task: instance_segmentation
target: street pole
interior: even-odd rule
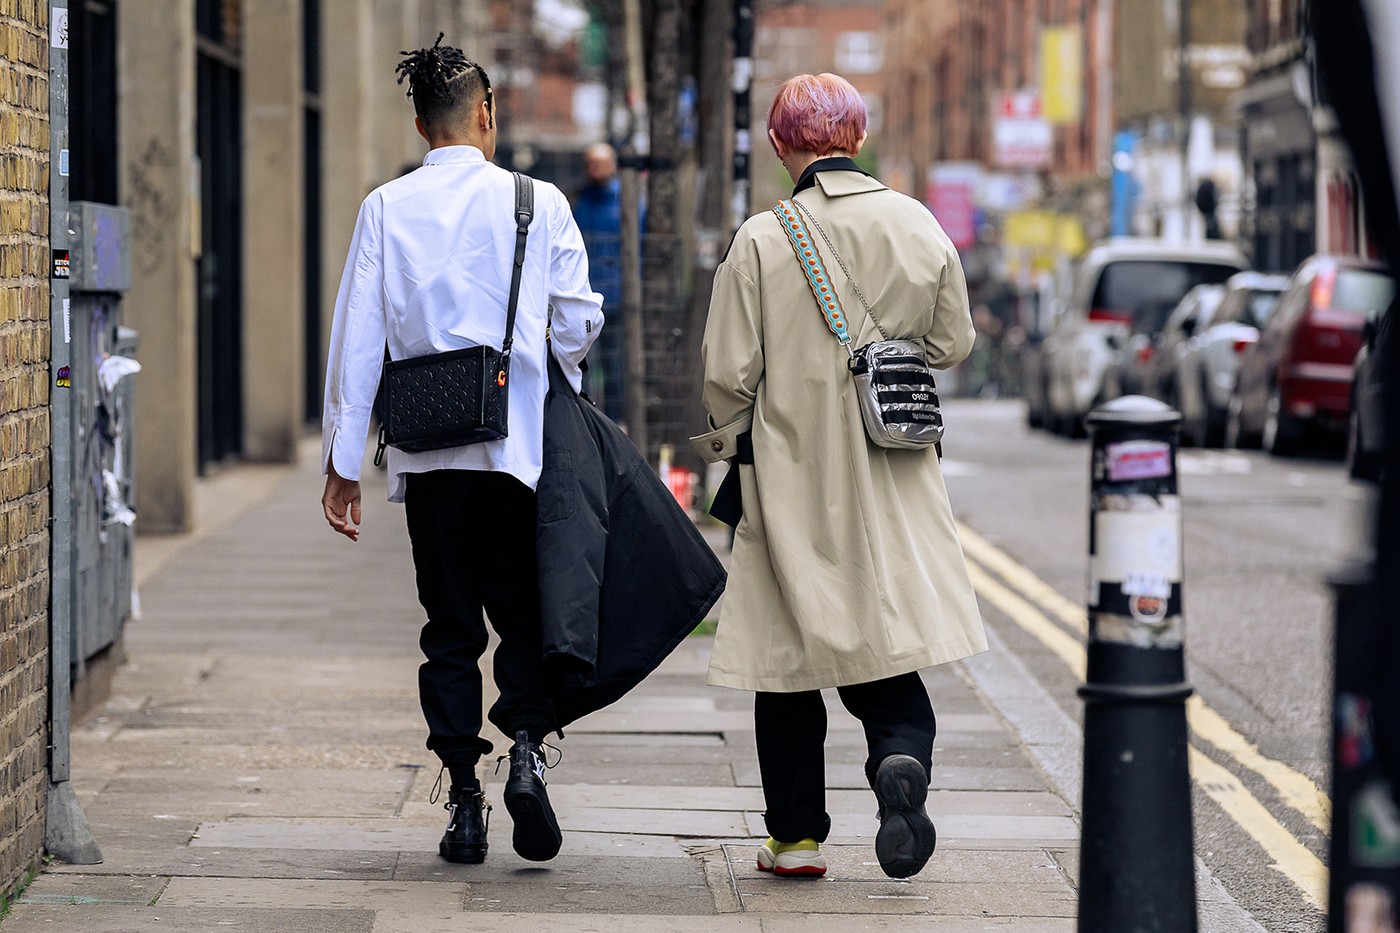
[[[751,166],[752,136],[751,91],[753,76],[752,52],[755,26],[753,0],[734,0],[734,49],[733,70],[734,126],[733,183],[731,213],[731,229],[736,231],[748,217],[750,209]]]
[[[1085,419],[1092,438],[1091,475],[1089,623],[1086,682],[1079,692],[1085,703],[1079,933],[1120,933],[1151,930],[1157,933],[1193,933],[1197,930],[1191,799],[1185,703],[1194,690],[1185,680],[1182,598],[1182,518],[1177,486],[1176,453],[1181,414],[1155,400],[1130,395],[1094,409]]]
[[[69,284],[69,179],[67,170],[70,132],[68,116],[69,87],[68,4],[50,3],[51,40],[49,62],[50,169],[49,174],[50,243],[52,252],[50,323],[50,422],[52,431],[50,564],[49,781],[45,831],[45,850],[69,864],[98,864],[103,858],[71,784],[70,759],[72,669],[81,652],[75,644],[74,595],[75,556],[73,509],[74,485],[74,395],[71,389],[72,351]]]
[[[639,212],[641,186],[640,171],[649,154],[649,138],[640,0],[623,0],[623,25],[629,132],[620,161],[620,272],[622,280],[622,307],[625,341],[625,412],[629,436],[644,456],[649,456],[646,377]]]

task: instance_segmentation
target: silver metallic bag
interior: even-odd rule
[[[841,258],[819,224],[803,204],[793,199],[780,201],[773,210],[781,222],[829,328],[851,357],[848,365],[855,383],[862,419],[871,442],[886,448],[919,449],[940,444],[944,428],[933,372],[918,340],[891,339],[878,322]],[[815,227],[883,338],[853,351],[845,314],[831,278],[804,223],[803,216]]]

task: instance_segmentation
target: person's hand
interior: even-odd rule
[[[322,500],[324,514],[332,529],[353,541],[357,541],[360,533],[358,526],[361,521],[361,502],[360,485],[357,480],[346,480],[336,473],[333,466],[328,466],[328,470],[325,489]]]

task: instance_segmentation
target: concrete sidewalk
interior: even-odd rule
[[[385,504],[381,475],[367,473],[363,540],[355,545],[329,532],[319,511],[320,479],[314,453],[302,468],[259,478],[259,501],[200,539],[159,547],[160,565],[143,573],[142,618],[127,628],[127,653],[108,704],[73,730],[73,782],[106,861],[97,866],[50,865],[3,923],[5,933],[246,930],[309,933],[435,933],[448,930],[765,931],[897,929],[1067,931],[1074,929],[1077,826],[1065,801],[960,664],[926,673],[940,723],[929,809],[939,829],[938,851],[924,873],[907,883],[885,879],[874,859],[875,801],[863,777],[864,735],[832,695],[828,746],[829,874],[821,880],[775,878],[757,872],[753,859],[764,834],[749,694],[704,685],[709,639],[692,637],[634,694],[567,730],[561,765],[547,775],[565,837],[561,855],[545,865],[522,861],[511,851],[509,817],[499,803],[501,778],[485,767],[488,798],[496,803],[485,865],[453,866],[435,855],[446,813],[427,801],[439,769],[426,749],[416,694],[418,607],[401,508]]]

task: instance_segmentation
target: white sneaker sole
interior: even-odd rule
[[[766,846],[760,846],[757,858],[757,867],[760,871],[771,872],[778,876],[815,877],[824,875],[827,870],[825,858],[819,851],[791,851],[782,853],[775,858]]]

